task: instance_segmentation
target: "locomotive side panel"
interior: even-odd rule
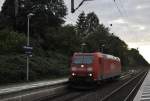
[[[97,63],[98,61],[98,67],[96,68],[99,68],[98,74],[97,77],[98,75],[98,80],[103,80],[104,68],[104,61],[102,57],[98,57]]]
[[[103,62],[101,55],[100,54],[96,54],[95,59],[95,65],[94,63],[93,68],[95,68],[95,76],[96,78],[94,79],[98,80],[102,80],[103,78],[103,65],[102,60]]]
[[[112,77],[119,76],[121,73],[121,69],[120,62],[116,60],[112,59],[105,58],[104,61],[104,65],[103,69],[104,67],[103,71],[104,69],[103,74],[103,79],[114,78]]]
[[[119,61],[113,60],[112,61],[110,67],[112,77],[119,76],[121,72],[120,70]]]
[[[109,74],[111,74],[110,67],[110,63],[108,59],[104,58],[103,61],[104,59],[103,64],[104,62],[103,71],[103,79],[107,79],[112,76]]]
[[[98,56],[94,55],[94,59],[92,69],[93,67],[93,77],[95,81],[99,79],[98,78],[99,72],[98,73],[99,69],[98,66],[97,57]]]

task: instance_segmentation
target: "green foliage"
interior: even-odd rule
[[[57,77],[61,77],[67,75],[69,73],[68,62],[68,57],[65,56],[61,54],[55,52],[49,51],[49,57],[43,57],[35,56],[35,55],[31,58],[30,59],[30,80],[35,81],[33,80],[46,79]],[[24,55],[18,54],[16,55],[1,55],[0,58],[0,84],[9,83],[22,82],[26,80],[26,56]]]
[[[90,12],[92,13],[88,13],[86,17],[87,31],[87,33],[92,33],[96,31],[99,25],[99,20],[97,16],[94,12]]]
[[[25,72],[25,68],[23,68],[23,66],[22,62],[26,63],[25,62],[25,59],[21,57],[19,57],[15,55],[1,55],[0,58],[0,84],[4,83],[13,82],[21,81],[21,80],[23,81],[25,77],[24,78]]]
[[[75,27],[71,25],[67,25],[63,27],[52,28],[52,27],[48,29],[48,33],[46,33],[44,37],[45,41],[42,45],[45,50],[51,50],[59,52],[67,55],[71,55],[73,52],[78,51],[79,51],[80,44],[80,40],[78,38],[76,34]],[[47,44],[44,44],[45,43]]]
[[[0,31],[0,53],[4,53],[2,54],[6,53],[4,54],[9,54],[9,52],[13,52],[17,53],[18,52],[22,52],[22,48],[25,44],[25,42],[26,38],[24,34],[20,33],[18,35],[18,33],[5,29],[7,30],[4,30]]]
[[[77,27],[77,33],[79,38],[81,38],[85,36],[84,34],[87,28],[86,21],[86,17],[84,12],[83,12],[79,15],[78,19],[76,27]]]
[[[90,34],[95,32],[99,26],[99,20],[97,16],[94,12],[88,13],[86,16],[84,12],[83,12],[79,15],[78,19],[76,27],[77,27],[77,33],[80,39],[80,40],[85,41],[86,39]]]
[[[64,5],[64,1],[62,0],[25,0],[21,2],[21,0],[18,0],[18,3],[15,4],[15,0],[6,0],[3,5],[2,10],[0,15],[3,20],[0,21],[0,25],[3,25],[3,23],[5,23],[4,26],[3,26],[4,28],[10,26],[14,28],[12,29],[22,32],[26,32],[27,27],[27,16],[29,13],[33,13],[35,14],[31,21],[32,23],[33,34],[37,33],[40,34],[44,34],[41,32],[46,31],[46,30],[48,26],[59,26],[64,23],[64,21],[63,19],[66,14],[66,10],[67,10],[66,6]]]
[[[139,51],[135,49],[131,49],[130,51],[129,49],[128,55],[129,61],[129,65],[134,66],[147,66],[150,64],[143,58],[144,57],[140,55]]]

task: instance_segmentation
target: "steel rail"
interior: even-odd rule
[[[82,93],[80,92],[76,94],[72,96],[72,95],[68,98],[65,99],[65,101],[69,101],[80,97],[83,96],[85,96],[91,92],[86,93]],[[133,74],[134,73],[128,73],[130,72],[126,73],[122,75],[121,75],[120,79],[126,78]],[[58,96],[57,97],[57,98],[55,97],[50,99],[53,100],[57,99],[59,97],[62,97],[67,95],[71,93],[69,92],[66,93],[62,95]],[[43,100],[46,101],[48,100]],[[73,91],[72,93],[74,93]],[[136,71],[136,73],[137,73],[137,72]],[[76,92],[75,91],[75,93],[76,93]],[[61,99],[62,98],[60,98],[60,99]]]
[[[142,72],[136,76],[133,78],[132,78],[129,80],[127,82],[116,89],[114,90],[109,94],[100,100],[100,101],[104,101],[117,92],[122,88],[129,84],[131,82],[143,73],[145,72]]]
[[[136,85],[128,95],[125,99],[124,101],[127,101],[131,96],[137,88],[142,82],[145,78],[145,76],[146,76],[148,72],[145,73],[145,74]]]

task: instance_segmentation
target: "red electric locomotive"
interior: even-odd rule
[[[72,84],[78,84],[88,82],[88,84],[111,78],[119,77],[121,73],[121,66],[120,59],[117,57],[111,55],[105,54],[98,52],[94,53],[74,53],[73,58],[72,56],[71,71],[71,75],[69,79],[69,80],[71,83]]]

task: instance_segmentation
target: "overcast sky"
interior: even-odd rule
[[[110,27],[110,24],[112,24],[111,31],[112,32],[114,33],[127,43],[129,46],[129,48],[138,48],[140,52],[150,64],[150,54],[149,56],[150,48],[150,0],[115,0],[116,1],[116,5],[113,0],[95,0],[84,3],[80,9],[73,14],[70,13],[70,0],[64,0],[68,8],[68,13],[70,14],[66,17],[67,19],[67,23],[71,23],[74,24],[79,14],[83,11],[87,13],[91,12],[95,12],[99,18],[100,19],[100,23],[103,23],[105,26]],[[83,0],[75,0],[75,5],[77,5]],[[117,8],[118,6],[119,10]]]
[[[92,1],[86,2],[73,14],[70,13],[70,1],[72,0],[64,0],[68,8],[68,14],[66,17],[66,23],[69,24],[75,24],[78,16],[83,10],[85,13],[94,12],[96,13],[100,20],[100,23],[103,23],[105,26],[110,27],[110,24],[112,24],[111,31],[112,32],[114,33],[127,43],[130,46],[128,47],[138,48],[141,54],[150,62],[150,54],[149,56],[150,48],[150,5],[150,0],[115,0],[116,1],[116,5],[114,2],[114,0],[94,0]],[[75,0],[75,6],[76,6],[83,0]],[[5,0],[0,0],[0,7],[4,1]],[[118,5],[119,11],[117,8]]]

